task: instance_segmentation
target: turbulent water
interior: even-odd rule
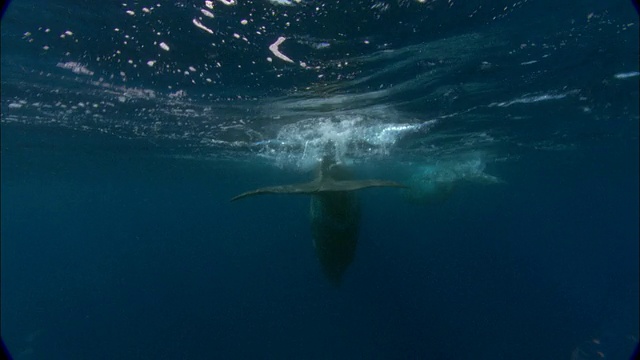
[[[628,357],[638,340],[638,15],[631,1],[556,2],[543,0],[500,1],[408,0],[313,1],[307,0],[120,1],[12,1],[2,19],[2,336],[16,359],[63,358],[300,358],[587,359]],[[353,168],[360,177],[389,179],[408,185],[408,190],[365,190],[360,194],[363,210],[357,256],[339,290],[326,284],[312,251],[307,198],[286,196],[227,203],[234,195],[260,186],[305,181],[323,155]]]

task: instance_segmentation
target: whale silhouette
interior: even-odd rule
[[[354,191],[366,188],[377,187],[384,187],[407,188],[403,184],[391,181],[370,179],[366,180],[354,180],[352,175],[348,168],[332,159],[326,157],[320,162],[315,180],[305,183],[275,186],[261,188],[243,193],[232,198],[231,202],[251,196],[266,194],[311,194],[310,209],[311,227],[315,251],[325,275],[334,285],[339,286],[346,270],[354,258],[356,249],[360,216],[360,206]]]

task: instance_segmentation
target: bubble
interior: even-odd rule
[[[442,201],[449,197],[457,186],[459,184],[463,182],[470,182],[482,184],[492,184],[503,183],[500,179],[484,172],[486,165],[486,155],[479,153],[471,153],[447,160],[443,160],[433,163],[416,166],[414,173],[407,182],[409,189],[405,193],[406,197],[411,201],[424,203]]]
[[[331,117],[315,117],[284,125],[273,140],[262,141],[258,145],[263,146],[261,154],[275,161],[279,167],[295,167],[301,170],[311,170],[322,157],[329,155],[338,162],[348,163],[358,159],[373,156],[383,156],[389,153],[390,148],[402,137],[409,132],[417,131],[426,124],[405,124],[383,123],[381,120],[360,115],[340,115]]]

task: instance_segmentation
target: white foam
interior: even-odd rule
[[[332,156],[338,161],[347,163],[361,157],[386,155],[396,142],[408,133],[424,129],[432,125],[435,121],[414,124],[404,123],[386,123],[360,115],[338,115],[340,116],[310,118],[286,125],[281,128],[274,140],[262,141],[259,145],[263,146],[262,155],[271,158],[281,167],[292,166],[304,170],[308,170],[317,164],[318,160],[325,156]]]
[[[272,3],[276,5],[279,5],[290,6],[294,5],[294,1],[290,0],[268,0]],[[295,3],[300,3],[300,0],[295,0]]]
[[[482,184],[493,184],[504,183],[501,179],[485,173],[486,163],[486,155],[481,152],[472,152],[474,153],[462,154],[450,159],[420,165],[412,164],[413,174],[407,181],[409,188],[406,194],[411,200],[424,202],[444,199],[449,195],[457,184],[463,182],[468,182]]]
[[[192,21],[195,26],[211,34],[215,33],[212,30],[201,23],[201,22],[194,18]]]
[[[624,79],[634,77],[636,77],[640,75],[640,72],[636,71],[630,71],[632,72],[619,73],[614,75],[615,78],[618,79]]]
[[[205,9],[201,9],[201,13],[206,16],[210,18],[214,18],[214,14],[209,11]]]
[[[294,61],[279,51],[279,45],[280,45],[287,39],[284,37],[279,37],[274,43],[269,46],[269,50],[277,57],[285,61],[292,63],[294,63]]]
[[[56,66],[61,68],[70,70],[74,73],[82,75],[89,75],[89,76],[94,74],[94,72],[90,70],[85,66],[82,64],[75,62],[66,62],[64,63],[57,63]]]
[[[487,106],[492,107],[496,106],[501,107],[507,107],[516,104],[526,104],[539,102],[543,101],[556,100],[562,99],[570,95],[576,94],[577,90],[573,90],[565,93],[553,94],[553,93],[537,95],[527,95],[517,99],[509,101],[496,103],[492,103]]]

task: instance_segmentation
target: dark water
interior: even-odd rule
[[[638,342],[639,300],[638,17],[630,1],[558,3],[547,1],[425,1],[293,2],[288,6],[255,0],[228,5],[216,0],[211,9],[205,2],[121,3],[13,1],[2,21],[2,228],[2,337],[16,359],[427,359],[627,359]],[[367,189],[357,193],[363,208],[357,254],[340,287],[334,287],[323,275],[312,245],[306,196],[259,197],[231,203],[232,196],[262,186],[307,181],[311,169],[327,151],[362,177],[392,179],[409,185],[412,189]],[[268,48],[280,35],[287,38],[279,48],[293,63],[278,58]],[[194,19],[213,33],[194,26]]]

